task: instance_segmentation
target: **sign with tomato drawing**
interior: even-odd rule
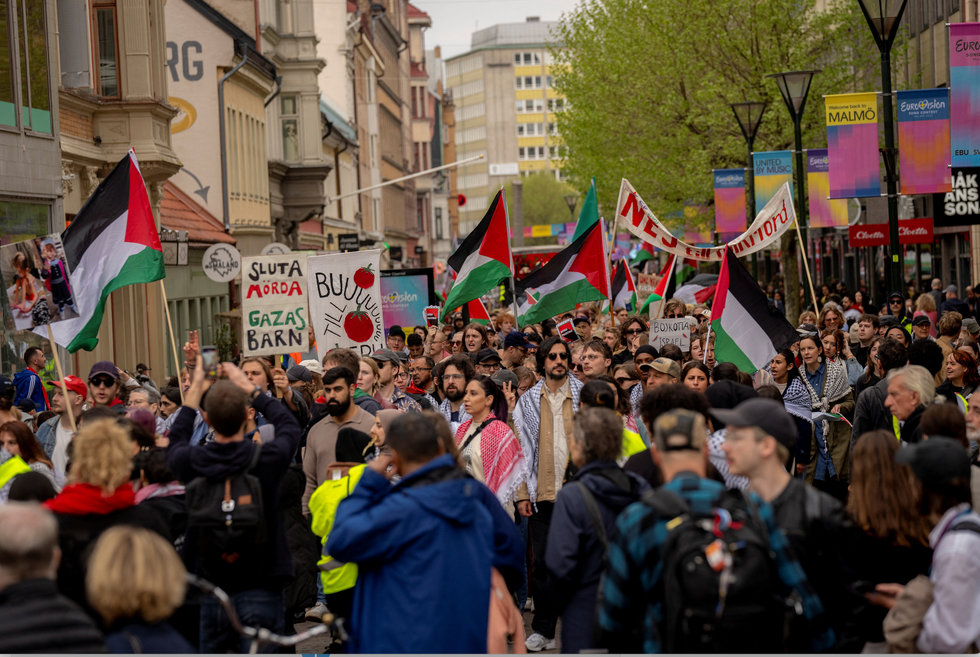
[[[311,256],[307,259],[309,299],[312,322],[316,337],[318,356],[320,361],[330,349],[350,348],[362,356],[368,356],[376,350],[385,348],[384,324],[379,270],[381,250],[367,250],[346,253]]]
[[[303,254],[283,254],[249,257],[242,258],[242,306],[244,330],[244,352],[246,356],[273,355],[294,352],[304,352],[308,350],[308,332],[309,310],[307,296],[307,256]]]

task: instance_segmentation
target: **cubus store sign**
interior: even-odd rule
[[[952,173],[952,192],[933,194],[933,202],[935,222],[935,226],[958,226],[980,224],[980,174],[980,168],[953,168]]]
[[[850,226],[848,230],[848,239],[850,247],[886,246],[890,244],[889,224],[871,224],[865,225]],[[899,220],[899,241],[901,245],[924,244],[933,243],[933,220],[929,218]]]

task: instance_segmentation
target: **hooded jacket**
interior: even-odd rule
[[[258,463],[252,472],[260,481],[269,540],[260,548],[257,560],[262,566],[228,579],[204,572],[198,562],[199,546],[199,532],[188,528],[182,556],[189,572],[201,575],[230,593],[259,588],[278,590],[293,577],[292,558],[290,554],[280,510],[279,486],[299,445],[300,428],[292,413],[274,398],[259,394],[252,403],[253,408],[264,416],[275,428],[275,440],[262,445]],[[198,476],[221,480],[247,469],[257,445],[250,441],[190,445],[196,411],[183,406],[171,429],[167,459],[172,472],[187,485]]]
[[[579,486],[585,486],[595,498],[608,538],[614,534],[616,517],[626,507],[639,500],[641,495],[650,489],[649,484],[638,475],[625,471],[610,461],[593,461],[583,466],[571,480],[579,485],[566,485],[559,492],[555,503],[546,545],[545,563],[553,598],[565,604],[559,611],[562,622],[561,646],[564,653],[577,653],[584,649],[597,649],[593,624],[599,580],[605,568],[605,547],[597,537]]]
[[[16,404],[25,399],[29,399],[34,403],[37,412],[42,412],[48,410],[47,401],[45,396],[43,384],[38,374],[31,369],[27,368],[16,373],[13,378],[12,382],[16,390],[14,403]]]
[[[901,292],[893,291],[888,296],[886,299],[887,315],[898,316],[899,324],[911,335],[911,318],[906,313],[906,298]],[[893,313],[890,306],[887,301],[896,296],[900,297],[902,301],[900,312],[897,315]]]
[[[340,503],[325,551],[339,561],[358,564],[358,578],[353,600],[351,653],[486,653],[492,566],[498,569],[513,590],[524,578],[524,545],[514,524],[490,490],[461,471],[450,454],[430,461],[395,485],[368,468],[349,497]],[[446,609],[452,609],[450,622],[432,622],[446,615]]]

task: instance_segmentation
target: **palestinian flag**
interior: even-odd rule
[[[578,303],[604,300],[610,297],[610,285],[601,220],[566,248],[557,254],[544,266],[516,283],[515,293],[518,307],[518,322],[520,326],[526,326],[574,309]]]
[[[677,255],[671,254],[666,265],[661,271],[659,275],[661,277],[653,294],[648,298],[638,313],[641,315],[648,313],[652,303],[660,303],[666,301],[675,295],[676,285],[676,280],[672,273],[677,260]],[[658,315],[662,311],[658,308]]]
[[[679,288],[683,286],[689,279],[698,274],[698,267],[696,261],[685,258],[681,258],[675,269],[676,285]]]
[[[742,372],[753,373],[766,366],[776,354],[798,340],[799,336],[794,328],[776,308],[770,305],[764,292],[730,249],[726,249],[717,286],[710,328],[715,337],[715,357],[718,362],[733,362]]]
[[[646,261],[654,259],[654,249],[653,245],[645,241],[641,242],[641,248],[633,259],[633,264],[636,265],[640,264]]]
[[[111,292],[129,285],[154,282],[165,277],[162,249],[144,182],[134,153],[131,149],[128,154],[100,184],[61,236],[70,273],[71,283],[80,317],[50,324],[56,343],[74,353],[81,349],[91,351],[96,347],[107,298]],[[41,327],[42,336],[47,338],[47,327]]]
[[[466,237],[447,262],[456,273],[456,278],[444,305],[442,319],[450,314],[451,310],[479,297],[512,276],[512,260],[505,201],[502,189],[496,195],[480,224]]]
[[[597,200],[597,195],[595,183],[595,179],[593,176],[589,190],[584,201],[577,221],[576,228],[571,240],[573,242],[599,221],[599,216]]]
[[[678,287],[675,296],[686,303],[695,304],[705,303],[709,298],[715,294],[719,276],[714,274],[697,274],[685,284]]]
[[[485,306],[480,298],[478,298],[468,302],[467,306],[470,320],[470,322],[479,324],[483,326],[492,325],[492,320]]]
[[[625,259],[616,266],[612,281],[611,308],[623,307],[631,314],[637,309],[637,299],[636,288],[631,271]]]

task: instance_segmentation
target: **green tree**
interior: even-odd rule
[[[770,103],[754,145],[756,151],[794,149],[792,123],[776,85],[764,76],[781,71],[823,69],[813,80],[802,125],[804,148],[826,147],[824,94],[874,90],[880,86],[879,55],[857,3],[850,0],[819,0],[823,11],[817,11],[816,0],[802,3],[797,0],[662,0],[585,0],[563,17],[554,47],[556,89],[565,96],[568,109],[557,116],[558,129],[570,151],[566,164],[572,183],[584,190],[592,176],[596,176],[600,205],[608,218],[614,210],[621,179],[626,176],[661,220],[677,228],[685,206],[702,205],[708,208],[689,229],[709,228],[713,220],[712,169],[746,167],[746,146],[729,103],[764,100]],[[799,280],[787,275],[787,304],[797,299]],[[795,266],[795,240],[786,240],[782,250],[792,257]],[[904,49],[899,43],[893,52],[893,61],[900,62]]]
[[[523,214],[525,226],[561,224],[575,220],[578,214],[573,218],[563,196],[578,193],[573,187],[557,180],[552,172],[539,172],[523,178]],[[556,237],[538,237],[536,238],[525,238],[525,245],[532,246],[555,245],[557,241]],[[513,186],[510,182],[505,185],[505,195],[507,200],[509,216],[514,217],[514,205]],[[579,204],[585,195],[580,195]],[[580,209],[577,205],[576,212]]]

